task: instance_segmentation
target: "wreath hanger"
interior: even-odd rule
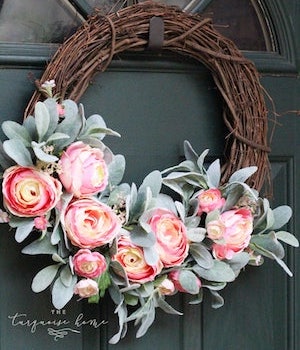
[[[238,169],[256,164],[259,170],[251,177],[250,185],[259,190],[265,183],[270,181],[270,167],[268,157],[269,151],[267,110],[264,98],[264,90],[259,81],[259,75],[253,63],[247,59],[243,55],[233,42],[222,35],[214,28],[210,19],[202,17],[198,14],[188,14],[176,7],[163,5],[150,1],[141,3],[130,6],[105,16],[98,10],[68,39],[62,44],[48,65],[42,76],[41,81],[54,79],[56,83],[56,91],[60,92],[60,99],[69,98],[77,102],[87,89],[95,74],[103,72],[107,69],[115,55],[125,51],[164,50],[192,58],[205,66],[209,69],[218,90],[223,99],[223,120],[228,130],[226,137],[225,156],[225,162],[223,166],[222,181],[225,182],[232,173]],[[35,91],[25,111],[25,117],[32,113],[34,105],[41,97],[40,91]]]

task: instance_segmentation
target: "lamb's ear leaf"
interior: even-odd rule
[[[9,140],[5,140],[3,143],[3,148],[7,155],[12,159],[18,164],[25,167],[28,166],[32,166],[33,164],[30,152],[29,151],[21,141],[17,139],[11,139]]]

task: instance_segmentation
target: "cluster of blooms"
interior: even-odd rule
[[[3,203],[5,211],[1,211],[1,221],[7,223],[16,230],[15,240],[22,243],[32,233],[38,238],[23,248],[23,254],[49,254],[53,262],[35,275],[31,286],[34,292],[41,292],[50,286],[53,306],[61,309],[75,294],[97,303],[107,290],[117,306],[120,328],[118,333],[110,341],[115,343],[125,336],[127,322],[134,320],[141,325],[136,336],[142,336],[151,325],[154,319],[155,308],[159,307],[169,313],[181,314],[165,301],[165,297],[180,292],[192,294],[194,303],[202,301],[202,291],[205,287],[213,293],[213,307],[222,306],[223,301],[217,291],[236,278],[246,264],[261,265],[264,256],[274,259],[291,275],[290,271],[283,261],[284,251],[279,240],[294,246],[298,245],[297,238],[285,231],[275,231],[285,225],[291,216],[291,209],[285,205],[272,211],[267,200],[259,198],[258,193],[245,183],[257,168],[253,167],[242,169],[233,174],[227,184],[220,185],[220,165],[218,159],[206,169],[203,164],[207,151],[198,156],[187,141],[184,145],[186,160],[178,165],[160,172],[155,170],[147,176],[139,188],[134,184],[121,183],[125,166],[123,155],[114,155],[102,141],[105,134],[119,135],[107,127],[99,114],[85,119],[82,107],[69,100],[58,103],[52,92],[55,85],[52,80],[42,85],[42,90],[48,97],[45,101],[37,103],[34,116],[29,116],[22,125],[11,121],[3,122],[2,129],[8,139],[3,142],[0,162],[4,170],[2,183]],[[176,201],[161,191],[162,184],[172,189],[181,199]],[[128,316],[127,305],[135,306],[137,310]]]

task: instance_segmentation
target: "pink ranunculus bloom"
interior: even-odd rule
[[[61,196],[62,192],[62,187],[59,181],[48,174],[31,167],[13,166],[5,170],[3,177],[2,189],[4,205],[13,215],[21,217],[29,217],[42,216],[55,207]]]
[[[222,196],[220,190],[218,189],[213,188],[213,189],[204,190],[200,192],[197,198],[198,198],[199,207],[198,210],[198,215],[202,215],[202,213],[208,213],[217,209],[219,209],[224,205],[226,200]]]
[[[48,221],[45,216],[39,216],[34,219],[34,225],[36,229],[41,230],[45,230],[47,228],[48,222]]]
[[[80,276],[88,278],[94,278],[98,277],[105,271],[107,266],[105,257],[98,252],[93,252],[88,249],[79,249],[73,257],[73,264],[75,273]]]
[[[80,141],[71,144],[62,155],[59,162],[60,168],[59,177],[67,192],[74,194],[75,197],[79,197],[98,193],[102,191],[106,188],[108,181],[108,169],[104,159],[103,152],[97,148],[93,148],[86,144]]]
[[[218,259],[231,259],[235,253],[238,253],[244,250],[249,244],[251,238],[251,234],[253,230],[253,217],[250,210],[246,208],[239,208],[241,209],[230,210],[221,214],[218,220],[213,220],[207,224],[207,234],[209,238],[216,241],[213,245],[213,254]]]
[[[156,245],[160,258],[163,263],[165,267],[179,266],[184,261],[188,254],[189,248],[189,244],[188,242],[186,228],[183,222],[172,212],[168,210],[164,209],[155,209],[152,214],[148,222],[153,232],[155,233],[157,241]]]
[[[176,289],[180,292],[186,293],[188,292],[184,289],[179,280],[180,270],[174,270],[170,272],[168,276],[172,281],[173,282]],[[197,278],[197,284],[199,288],[202,286],[201,282],[199,278]]]
[[[82,248],[91,248],[99,247],[111,242],[116,236],[118,234],[121,227],[121,223],[118,217],[109,206],[106,205],[93,198],[83,198],[73,201],[68,205],[62,217],[62,223],[68,237],[73,245]]]
[[[174,294],[176,290],[175,287],[175,286],[172,280],[168,278],[167,278],[163,280],[158,287],[158,289],[161,295],[170,295]]]
[[[98,294],[99,290],[97,282],[91,279],[87,278],[88,279],[83,279],[78,282],[75,286],[74,289],[74,293],[78,295],[82,298],[88,298],[90,297]]]
[[[145,259],[143,248],[133,244],[128,236],[122,235],[118,240],[117,248],[117,252],[112,258],[113,261],[119,262],[125,271],[129,280],[133,282],[144,283],[149,281],[153,281],[156,275],[160,273],[163,267],[161,262],[159,259],[156,265],[148,265]]]

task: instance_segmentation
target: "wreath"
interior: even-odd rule
[[[275,260],[289,275],[293,274],[283,260],[285,252],[281,242],[297,247],[299,242],[294,235],[281,229],[291,218],[292,209],[285,205],[271,209],[268,199],[260,197],[259,191],[269,169],[267,157],[266,114],[262,88],[253,64],[244,58],[234,45],[215,31],[209,20],[185,13],[176,8],[147,2],[126,8],[105,17],[97,12],[69,39],[58,49],[38,84],[38,89],[27,106],[23,123],[4,121],[1,127],[6,138],[1,144],[1,152],[3,208],[0,213],[1,222],[6,223],[15,230],[15,241],[26,243],[21,253],[33,255],[49,255],[52,261],[32,278],[32,290],[38,293],[50,288],[54,307],[61,310],[74,296],[97,304],[107,292],[115,304],[119,322],[119,331],[110,339],[110,343],[116,343],[126,335],[127,323],[133,320],[138,327],[137,337],[143,336],[154,321],[157,307],[168,313],[180,315],[168,302],[168,296],[178,293],[190,294],[192,304],[201,303],[204,289],[211,291],[213,308],[221,307],[224,302],[219,292],[229,283],[234,281],[247,264],[260,266],[266,257]],[[224,99],[223,117],[230,132],[227,144],[230,150],[228,161],[222,166],[219,159],[205,167],[206,149],[199,156],[188,141],[184,142],[185,161],[161,171],[155,170],[146,176],[140,186],[122,182],[126,162],[123,155],[113,153],[103,141],[105,136],[121,136],[109,127],[98,113],[85,118],[83,106],[78,101],[96,72],[105,70],[115,53],[127,50],[141,50],[146,48],[154,30],[149,23],[153,17],[163,19],[164,39],[161,48],[187,55],[205,64],[211,71],[216,84]],[[165,187],[174,194],[174,198],[166,194]]]

